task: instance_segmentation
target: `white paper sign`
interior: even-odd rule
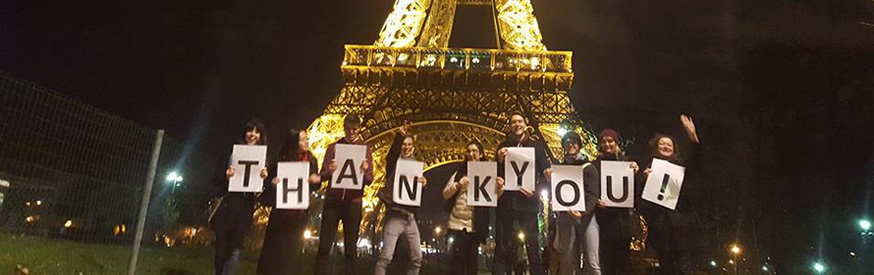
[[[296,209],[303,210],[308,208],[310,195],[309,182],[310,171],[309,162],[279,162],[277,169],[277,178],[279,178],[279,182],[276,187],[276,209]]]
[[[632,162],[620,161],[601,161],[601,200],[605,203],[607,207],[628,208],[634,208],[634,170],[630,167]]]
[[[646,200],[665,207],[672,210],[675,210],[679,197],[685,173],[685,167],[679,166],[663,160],[658,159],[654,159],[651,168],[651,172],[648,177],[643,190],[642,198]]]
[[[399,159],[396,166],[396,172],[393,184],[393,200],[396,204],[411,206],[421,206],[422,192],[422,186],[417,180],[423,176],[424,163],[422,162],[411,160]]]
[[[535,190],[535,178],[536,174],[535,159],[535,152],[534,148],[528,147],[511,147],[507,149],[507,154],[504,165],[505,166],[506,182],[504,190],[509,191],[519,191],[521,187],[531,191]]]
[[[497,192],[497,186],[496,182],[497,176],[497,164],[494,162],[467,162],[467,176],[470,181],[467,188],[467,202],[469,206],[473,206],[496,207],[498,199]]]
[[[585,211],[585,192],[583,178],[583,166],[575,165],[552,165],[552,194],[554,194],[552,201],[553,211],[557,212],[573,210],[580,211]]]
[[[363,189],[363,179],[364,171],[360,170],[361,163],[366,159],[366,145],[335,144],[335,160],[338,168],[332,174],[331,188],[361,190]]]
[[[262,192],[263,180],[260,176],[260,172],[266,165],[266,154],[267,146],[261,145],[234,145],[231,160],[231,165],[234,169],[234,175],[230,178],[229,183],[228,192]]]

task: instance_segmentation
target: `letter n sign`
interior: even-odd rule
[[[396,204],[411,206],[421,206],[422,192],[422,186],[418,182],[418,178],[423,176],[424,163],[418,161],[399,159],[396,166],[396,171],[393,184],[393,200]]]
[[[553,193],[552,203],[553,211],[567,211],[572,210],[581,211],[585,211],[584,185],[583,178],[583,166],[575,165],[552,165],[552,195]]]

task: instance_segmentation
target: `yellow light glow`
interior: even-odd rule
[[[731,252],[735,254],[739,254],[741,253],[741,249],[738,245],[734,244],[731,248]]]
[[[312,231],[310,229],[306,229],[304,233],[304,238],[307,239],[312,238]]]
[[[36,220],[34,216],[29,216],[25,218],[25,221],[28,222],[34,222]]]
[[[525,234],[523,232],[519,232],[517,236],[520,240],[524,240],[525,238]]]
[[[42,206],[42,201],[41,200],[37,200],[36,203],[36,205],[40,206],[41,204]]]
[[[69,228],[73,226],[73,221],[71,220],[67,220],[64,224],[65,229],[66,228]]]
[[[440,234],[442,232],[442,228],[440,226],[436,226],[434,230],[436,234]]]

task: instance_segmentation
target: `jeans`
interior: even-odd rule
[[[420,236],[417,223],[414,217],[410,216],[405,218],[391,216],[393,217],[386,216],[387,220],[383,230],[383,247],[375,268],[375,275],[385,275],[387,266],[391,263],[399,237],[403,236],[407,241],[409,247],[410,261],[406,275],[414,275],[418,274],[422,263],[422,253],[420,245]]]

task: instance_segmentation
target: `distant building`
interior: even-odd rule
[[[129,241],[134,229],[155,137],[155,130],[117,116],[67,96],[0,71],[0,232],[20,233],[104,242],[118,242]],[[195,225],[205,223],[205,211],[215,173],[223,164],[218,159],[186,148],[178,141],[165,136],[155,182],[147,225],[153,230],[175,224]],[[175,189],[165,178],[171,171],[179,171],[184,180]],[[175,197],[176,208],[168,210],[165,206],[169,197]]]

